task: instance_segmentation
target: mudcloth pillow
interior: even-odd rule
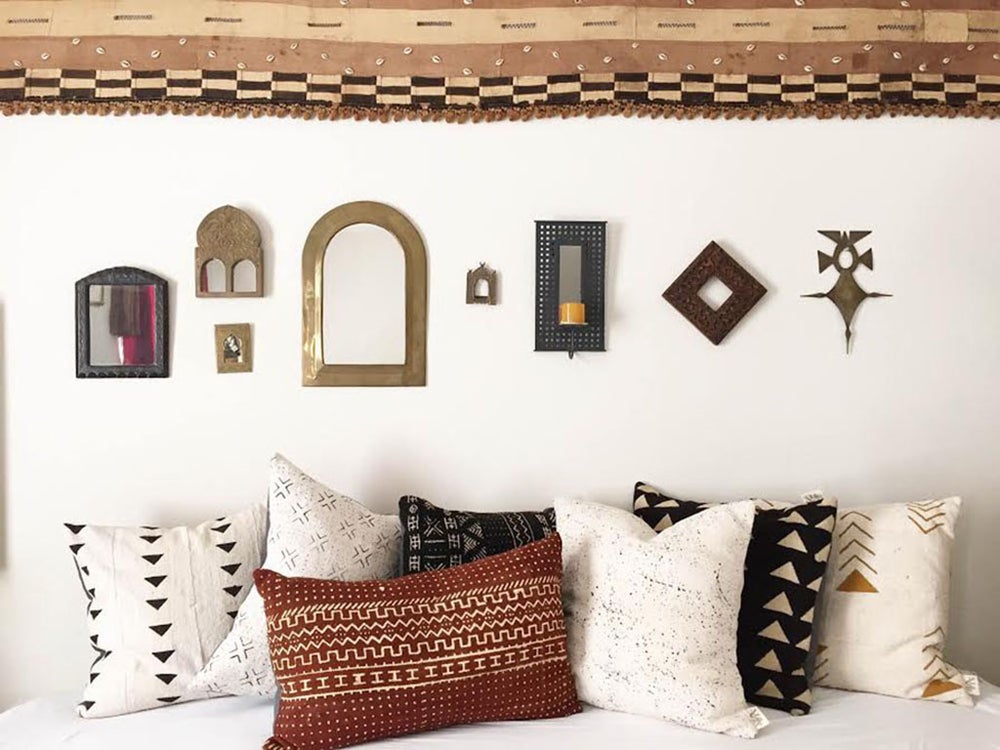
[[[743,567],[754,515],[753,503],[735,503],[711,509],[659,535],[630,512],[612,507],[559,499],[554,505],[564,548],[564,603],[570,656],[581,700],[602,708],[660,718],[705,730],[751,739],[768,721],[759,708],[747,706],[736,662],[737,618],[743,581]]]
[[[566,650],[566,638],[560,594],[561,543],[555,534],[543,541],[463,566],[385,581],[347,582],[285,577],[263,569],[254,575],[264,601],[272,661],[281,692],[272,737],[264,749],[335,748],[464,723],[560,717],[580,711]]]
[[[402,574],[439,570],[508,551],[544,538],[556,531],[555,516],[551,508],[537,512],[510,512],[484,513],[446,510],[418,497],[406,496],[399,500],[399,512],[403,535]]]
[[[110,527],[66,523],[70,546],[87,601],[87,621],[90,647],[94,653],[88,683],[77,712],[83,717],[107,717],[209,696],[189,685],[206,658],[225,638],[241,604],[253,587],[252,574],[263,558],[266,529],[266,509],[262,503],[243,512],[191,527],[162,528],[151,526],[135,528]]]
[[[745,575],[739,618],[737,656],[746,698],[751,703],[796,714],[808,713],[811,707],[811,695],[805,669],[811,643],[817,599],[827,565],[837,510],[837,500],[815,493],[803,496],[803,502],[792,504],[756,500],[756,512],[751,540],[747,551]],[[634,489],[634,513],[659,532],[714,505],[676,499],[663,494],[653,487],[641,482]]]
[[[955,497],[903,504],[890,504],[844,509],[837,522],[833,554],[817,626],[817,651],[814,673],[815,683],[822,686],[969,705],[979,693],[977,676],[962,671],[945,659],[949,596],[950,558],[961,500]]]
[[[394,574],[398,566],[399,524],[395,516],[375,514],[356,501],[332,490],[307,475],[279,454],[271,462],[268,515],[267,554],[263,567],[285,574],[349,580],[386,578]],[[254,588],[240,609],[232,629],[194,681],[194,686],[214,694],[271,695],[276,688],[268,654],[262,599]]]

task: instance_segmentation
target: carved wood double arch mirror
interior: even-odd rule
[[[427,262],[425,246],[416,227],[399,211],[379,202],[363,201],[341,205],[322,216],[311,229],[303,249],[303,386],[424,386],[426,381]]]

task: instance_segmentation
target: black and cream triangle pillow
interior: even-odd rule
[[[790,504],[756,500],[757,510],[746,559],[745,578],[738,623],[737,660],[746,698],[749,703],[797,714],[808,713],[811,707],[811,695],[805,669],[811,643],[816,605],[828,561],[833,530],[836,522],[837,502],[818,493],[804,495],[801,503]],[[712,506],[712,504],[675,499],[642,482],[635,485],[633,511],[655,530],[661,531]]]
[[[262,563],[268,519],[265,506],[261,503],[243,512],[190,527],[114,527],[64,523],[86,602],[86,619],[92,659],[84,694],[77,710],[82,717],[108,717],[210,696],[188,690],[188,684],[228,633],[241,603],[253,586],[252,572]]]

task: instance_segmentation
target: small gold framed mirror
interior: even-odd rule
[[[311,229],[303,249],[303,386],[424,386],[426,381],[427,264],[425,246],[416,227],[399,211],[383,203],[364,201],[341,205],[322,216]],[[395,319],[399,324],[399,331],[392,330]]]
[[[231,373],[252,372],[253,362],[252,331],[249,323],[241,324],[220,324],[215,326],[215,340],[217,373]]]

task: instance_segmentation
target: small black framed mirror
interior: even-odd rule
[[[77,377],[169,377],[168,359],[168,285],[166,280],[152,273],[131,267],[112,267],[94,273],[76,281]]]

